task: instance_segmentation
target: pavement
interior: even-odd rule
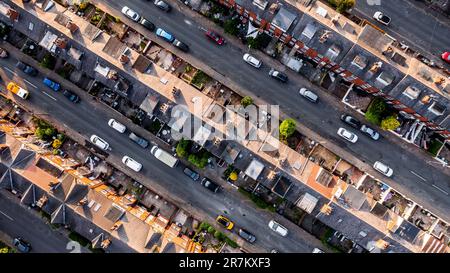
[[[242,227],[246,228],[257,236],[257,242],[252,246],[237,239],[239,243],[252,252],[268,252],[272,249],[276,249],[280,252],[311,252],[314,247],[325,249],[320,241],[302,229],[281,216],[257,209],[251,201],[243,198],[235,189],[223,191],[214,195],[199,184],[194,182],[182,173],[182,163],[174,171],[151,155],[149,149],[143,149],[129,140],[127,134],[121,134],[111,129],[107,124],[108,119],[113,118],[126,125],[129,129],[159,145],[165,147],[163,143],[150,133],[101,103],[94,100],[85,92],[69,82],[62,79],[58,80],[62,86],[75,92],[82,98],[80,103],[74,104],[66,99],[62,94],[51,90],[41,83],[44,76],[58,78],[55,73],[39,66],[34,60],[27,56],[23,56],[18,50],[9,45],[3,44],[10,54],[10,58],[0,60],[0,75],[5,83],[12,79],[31,92],[30,98],[25,101],[14,98],[19,104],[30,110],[36,115],[46,119],[55,124],[59,130],[64,132],[82,144],[94,133],[109,142],[112,149],[106,159],[112,165],[180,207],[184,209],[199,219],[205,219],[213,224],[218,214],[225,214],[236,224],[235,231]],[[32,78],[15,69],[16,56],[41,71],[37,77]],[[143,164],[143,170],[139,173],[132,172],[121,163],[121,158],[125,155],[129,155]],[[271,219],[275,219],[284,225],[291,231],[287,237],[282,237],[272,232],[267,225]],[[2,92],[6,92],[3,86]],[[234,233],[231,237],[237,237]]]
[[[18,198],[10,193],[2,190],[0,192],[0,229],[2,232],[1,237],[9,246],[13,240],[11,239],[19,236],[31,244],[32,248],[30,252],[39,253],[69,253],[79,248],[74,249],[75,246],[63,231],[52,229],[37,213],[37,212],[21,205]],[[82,252],[89,252],[85,248],[81,247],[78,249]]]
[[[405,43],[414,49],[417,49],[426,56],[428,52],[441,62],[439,63],[445,64],[440,59],[440,55],[444,52],[450,50],[450,22],[449,18],[435,12],[422,3],[417,3],[420,1],[404,0],[380,0],[380,5],[371,5],[368,3],[377,1],[356,1],[356,5],[352,12],[356,15],[360,16],[372,22],[392,36]],[[373,14],[377,11],[381,11],[392,19],[390,26],[385,26],[372,19]]]
[[[348,108],[325,90],[314,85],[305,78],[290,70],[280,63],[258,51],[250,52],[263,61],[262,69],[256,69],[242,62],[242,55],[249,50],[235,38],[225,34],[223,30],[207,19],[174,0],[169,1],[174,7],[170,13],[164,13],[149,2],[134,0],[127,1],[127,6],[137,11],[154,23],[173,34],[177,38],[189,45],[191,51],[187,54],[179,51],[140,26],[121,16],[120,11],[122,2],[114,0],[93,1],[98,7],[121,17],[126,22],[151,39],[168,48],[187,61],[242,95],[253,96],[256,104],[273,104],[280,105],[283,117],[291,117],[297,119],[299,132],[317,141],[345,160],[376,177],[445,220],[450,221],[449,210],[450,212],[450,170],[439,165],[424,151],[387,132],[380,132],[384,137],[375,142],[358,132],[359,140],[356,144],[349,144],[335,135],[339,127],[346,126],[338,119],[343,112],[352,113],[358,118],[359,114]],[[206,39],[203,31],[211,27],[227,39],[228,43],[223,46],[219,46]],[[318,105],[309,103],[298,95],[299,87],[306,87],[318,93],[321,99]],[[394,169],[394,176],[389,180],[371,168],[375,161],[384,162]],[[281,84],[267,75],[272,66],[287,73],[289,77],[289,83]]]

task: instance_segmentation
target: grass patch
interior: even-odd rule
[[[269,204],[259,197],[247,191],[240,187],[239,187],[238,191],[244,195],[256,204],[256,206],[262,209],[266,209],[272,212],[276,212],[276,208]]]

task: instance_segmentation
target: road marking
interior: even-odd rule
[[[30,85],[36,89],[37,89],[37,86],[25,79],[23,80],[28,83]]]
[[[413,171],[410,171],[410,172],[424,181],[428,181],[427,180],[418,174]]]
[[[188,25],[192,25],[192,22],[186,19],[183,21]]]
[[[3,66],[4,68],[5,69],[11,73],[17,76],[17,74],[13,71],[7,67]]]
[[[44,91],[43,92],[44,94],[55,101],[57,101],[57,99],[52,96]]]
[[[439,190],[440,191],[447,195],[448,195],[450,194],[436,185],[434,183],[432,186]]]
[[[13,218],[9,216],[5,213],[1,211],[0,212],[2,214],[10,220],[13,221],[15,220]]]

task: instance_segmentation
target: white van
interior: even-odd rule
[[[112,128],[121,133],[124,133],[126,130],[126,126],[118,122],[114,119],[110,119],[108,122],[108,125]]]
[[[142,168],[142,164],[140,163],[128,156],[124,156],[122,159],[122,162],[128,167],[137,172],[139,172]]]

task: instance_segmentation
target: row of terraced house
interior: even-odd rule
[[[259,140],[245,140],[242,145],[219,139],[211,141],[202,141],[206,138],[197,138],[198,142],[211,150],[224,148],[229,152],[231,147],[234,152],[226,153],[232,163],[247,177],[256,183],[252,190],[266,190],[288,200],[326,224],[339,230],[347,236],[370,250],[378,249],[387,250],[389,244],[401,243],[399,248],[405,247],[412,251],[448,251],[448,224],[434,216],[428,219],[426,228],[415,223],[426,210],[404,197],[394,189],[362,172],[344,160],[324,160],[326,164],[309,160],[309,156],[315,153],[323,158],[333,158],[333,154],[317,144],[307,155],[303,155],[279,141],[269,133],[265,132],[250,123],[243,139],[253,130],[259,136]],[[210,97],[204,94],[160,67],[155,66],[157,77],[136,70],[134,66],[138,61],[147,60],[135,50],[129,50],[126,62],[108,54],[107,45],[112,42],[119,43],[116,38],[112,38],[104,33],[100,33],[86,21],[56,4],[57,13],[46,13],[37,9],[40,20],[51,22],[64,15],[77,26],[84,37],[90,37],[83,47],[96,53],[104,62],[96,66],[96,72],[105,72],[104,77],[107,78],[107,71],[112,70],[107,63],[120,67],[129,75],[136,78],[147,85],[149,89],[158,91],[159,97],[150,92],[140,100],[140,105],[147,113],[155,115],[162,113],[161,120],[170,115],[170,109],[176,104],[184,104],[189,112],[193,113],[195,98],[201,98],[204,110],[200,113],[195,113],[196,117],[201,119],[206,123],[201,129],[201,136],[210,133],[211,127],[226,133],[227,129],[220,121],[221,117],[213,117],[212,113],[224,113],[224,107]],[[75,36],[65,25],[53,25],[56,29],[71,39]],[[91,33],[103,36],[106,42],[96,42]],[[234,119],[237,125],[248,121],[236,114]],[[174,88],[182,93],[182,101],[173,92]],[[344,222],[351,223],[359,222],[361,226],[355,225],[339,225]],[[387,236],[384,244],[375,244],[381,239]],[[46,30],[44,37],[50,37],[51,31]],[[275,150],[275,153],[266,153],[267,150]],[[22,3],[15,3],[26,10]],[[268,146],[277,147],[274,149],[267,149]],[[346,216],[353,220],[346,221]],[[64,53],[70,50],[63,48]],[[61,38],[57,34],[55,40]],[[362,220],[356,222],[354,218]],[[167,121],[169,126],[174,125]],[[312,49],[305,51],[311,53]]]

